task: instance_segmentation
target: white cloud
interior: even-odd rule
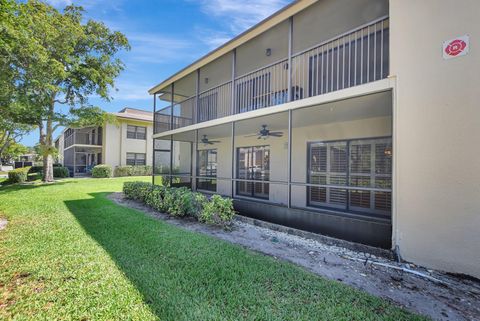
[[[241,1],[235,0],[201,0],[202,9],[206,14],[210,14],[217,17],[226,18],[226,22],[233,34],[237,34],[251,27],[275,12],[290,2],[286,0],[245,0]]]

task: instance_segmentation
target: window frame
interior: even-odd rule
[[[308,184],[316,184],[311,182],[311,170],[312,166],[311,161],[311,151],[312,145],[322,143],[326,144],[331,143],[346,143],[346,160],[347,158],[346,184],[341,186],[347,187],[346,192],[346,197],[345,206],[333,206],[328,204],[328,197],[325,205],[317,202],[312,202],[310,197],[311,191],[316,186],[307,186],[306,201],[307,207],[311,207],[344,212],[385,218],[386,217],[390,217],[392,209],[391,206],[393,175],[393,170],[392,163],[390,163],[390,174],[380,173],[375,173],[375,168],[371,167],[374,171],[370,173],[370,177],[375,177],[375,185],[376,183],[377,177],[390,179],[390,192],[375,191],[376,186],[370,186],[369,187],[374,189],[366,192],[376,196],[370,196],[372,204],[375,204],[375,199],[377,195],[383,193],[389,194],[390,202],[389,201],[390,209],[386,211],[371,209],[364,209],[351,204],[351,191],[360,191],[354,189],[355,185],[352,184],[351,179],[351,168],[352,164],[351,159],[351,150],[352,142],[367,141],[378,141],[375,143],[370,143],[374,146],[383,141],[388,141],[392,150],[393,148],[393,143],[392,136],[380,136],[376,137],[355,138],[339,140],[311,141],[307,142],[307,148],[306,155],[307,159],[306,178]],[[326,184],[321,185],[330,185],[335,186],[331,188],[341,189],[340,185]],[[375,149],[372,149],[370,155],[375,154]],[[325,187],[325,189],[329,189],[331,187]],[[329,171],[327,163],[327,172]],[[327,148],[327,153],[330,151]]]
[[[146,126],[142,126],[134,125],[127,124],[127,139],[131,139],[146,140],[147,136],[147,128]],[[140,128],[144,129],[144,133],[139,132],[139,130]],[[134,127],[134,131],[130,131],[129,129]],[[129,134],[133,134],[133,137],[129,137]]]
[[[268,200],[270,196],[270,168],[271,150],[270,145],[256,145],[252,146],[240,146],[236,148],[236,172],[235,170],[236,178],[236,182],[235,195],[241,197],[248,197],[260,199]],[[263,154],[267,149],[268,153],[268,162],[266,165],[262,160],[262,171],[265,171],[264,167],[267,167],[266,171],[268,171],[268,179],[261,179],[255,178],[255,173],[249,169],[254,169],[254,167],[250,168],[246,168],[246,178],[240,178],[240,156],[240,149],[250,149],[249,154],[252,155],[255,153],[255,148],[263,148]],[[251,193],[246,193],[239,193],[239,186],[243,184],[246,187],[248,192],[248,185],[250,184]],[[260,187],[263,193],[256,193],[256,187]],[[261,175],[265,177],[265,173]],[[249,181],[241,181],[245,179]]]
[[[129,166],[146,166],[146,153],[139,153],[127,152],[126,155],[126,165]],[[127,157],[130,155],[128,154],[134,155],[133,161],[135,162],[133,164],[129,164],[129,160],[131,160],[131,158]],[[143,163],[139,164],[138,163],[139,158],[138,157],[139,155],[143,155]]]
[[[197,163],[196,167],[197,183],[197,190],[213,192],[217,192],[217,180],[218,158],[218,148],[210,148],[208,149],[203,149],[197,150]],[[206,158],[206,175],[200,175],[200,169],[201,159],[200,154],[205,152]],[[211,154],[215,154],[215,160],[214,164],[215,168],[214,170],[212,168],[208,169],[213,165],[210,165],[209,158]],[[199,187],[201,182],[206,183],[206,188]],[[212,174],[208,175],[209,169],[213,174]]]

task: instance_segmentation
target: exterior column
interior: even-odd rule
[[[175,104],[174,97],[174,83],[172,83],[171,86],[171,103],[170,120],[170,130],[173,130],[174,128],[174,120],[173,122],[174,116],[174,102]]]
[[[197,187],[196,189],[197,169],[197,161],[198,141],[198,130],[195,130],[194,140],[192,148],[193,149],[192,154],[192,190],[196,191]]]
[[[171,187],[172,183],[173,177],[172,179],[173,171],[173,135],[170,135],[170,158],[169,175],[169,181]]]
[[[155,184],[155,140],[152,136],[152,184]],[[155,119],[156,111],[156,93],[154,93],[153,98],[153,111],[154,109],[153,118],[153,133],[155,136],[156,130],[156,123]]]
[[[173,177],[172,179],[173,171],[173,135],[170,135],[170,167],[169,172],[170,176],[169,177],[170,187],[172,184]],[[170,129],[173,130],[174,128],[174,123],[173,119],[174,115],[173,114],[175,101],[174,100],[174,83],[172,83],[171,88],[171,120]]]
[[[231,185],[232,183],[231,190],[231,197],[234,198],[235,186],[235,157],[235,130],[235,122],[232,122],[231,131],[231,179]]]
[[[196,94],[194,108],[193,115],[195,125],[198,121],[198,109],[199,103],[200,85],[200,67],[196,72],[197,75],[196,80]]]
[[[233,49],[232,53],[232,70],[231,97],[231,115],[234,115],[236,112],[236,98],[235,100],[236,94],[235,86],[236,68],[236,49]]]
[[[292,111],[293,110],[289,109],[288,114],[288,153],[287,164],[288,172],[287,176],[288,188],[288,200],[287,204],[288,208],[291,208],[291,182],[292,152]]]
[[[288,86],[288,101],[292,101],[293,100],[292,93],[293,95],[292,88],[292,54],[293,26],[293,16],[289,18],[289,20],[288,49],[288,74],[287,78]]]

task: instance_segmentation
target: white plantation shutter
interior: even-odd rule
[[[391,189],[392,174],[391,143],[391,138],[380,138],[378,139],[365,139],[345,141],[310,143],[309,152],[309,183],[328,185],[324,187],[314,186],[308,188],[308,200],[310,205],[383,215],[389,215],[391,210],[391,191],[366,191],[362,188],[374,188]],[[362,190],[338,188],[339,186],[360,187]]]

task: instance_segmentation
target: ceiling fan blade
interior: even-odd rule
[[[245,137],[252,137],[260,135],[257,133],[253,134],[244,136]]]
[[[273,132],[275,133],[270,133],[269,136],[278,137],[282,137],[283,135],[283,133],[279,132]]]
[[[216,140],[218,141],[213,140],[215,141],[208,141],[213,144],[214,143],[220,143],[221,141]]]

